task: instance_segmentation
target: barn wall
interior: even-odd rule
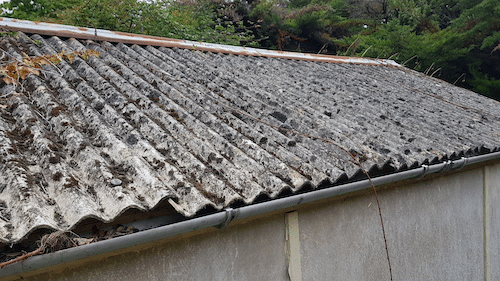
[[[483,278],[483,189],[482,170],[473,170],[457,174],[385,191],[379,193],[390,255],[394,280],[479,280]],[[304,280],[320,280],[327,277],[331,280],[389,280],[388,268],[378,210],[375,199],[372,195],[348,199],[341,203],[315,207],[300,212],[300,228],[302,259],[302,271]]]
[[[500,280],[500,163],[499,165],[489,166],[485,170],[486,183],[485,202],[486,202],[485,209],[485,229],[487,230],[485,238],[489,245],[486,249],[487,253],[486,257],[487,263],[487,267],[489,275],[487,280]]]
[[[285,235],[283,215],[279,215],[257,221],[252,224],[244,224],[195,236],[178,239],[145,250],[107,258],[103,260],[87,263],[77,268],[31,277],[24,280],[65,280],[69,281],[108,280],[133,281],[142,280],[146,281],[157,280],[260,280],[286,280],[286,264],[284,240]]]
[[[461,172],[379,192],[392,265],[394,280],[483,280],[486,271],[491,280],[500,280],[500,163],[493,166]],[[288,280],[284,213],[264,218],[195,236],[174,239],[154,247],[86,264],[77,268],[26,278],[24,280],[192,280]],[[303,280],[389,280],[387,262],[376,201],[372,193],[328,202],[317,203],[299,208],[298,213],[301,269]]]

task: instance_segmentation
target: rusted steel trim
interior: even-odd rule
[[[252,48],[200,42],[167,38],[145,35],[113,31],[56,24],[4,18],[0,17],[0,26],[13,31],[20,31],[26,33],[35,33],[43,35],[84,39],[98,41],[119,42],[127,44],[149,45],[154,46],[173,47],[219,53],[239,55],[300,60],[320,62],[342,63],[372,65],[391,66],[397,67],[402,66],[391,60],[374,59],[354,57],[347,57],[279,51]]]

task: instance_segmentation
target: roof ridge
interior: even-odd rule
[[[260,49],[248,47],[244,47],[176,39],[114,31],[94,28],[89,28],[57,24],[14,19],[10,18],[0,17],[0,26],[15,31],[21,31],[27,33],[33,33],[63,37],[71,37],[79,39],[86,39],[100,41],[119,42],[128,44],[149,45],[153,46],[174,47],[187,49],[240,55],[279,58],[322,62],[388,66],[401,67],[401,65],[392,60],[382,59],[376,59],[357,57],[348,57],[283,51]]]

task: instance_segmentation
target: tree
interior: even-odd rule
[[[375,57],[390,58],[430,75],[438,76],[446,81],[460,85],[496,99],[500,100],[500,27],[500,2],[493,0],[457,0],[453,1],[435,0],[392,0],[389,22],[370,26],[363,32],[355,32],[350,36],[334,40],[339,48],[339,54]]]
[[[81,0],[63,0],[59,1],[45,0],[10,0],[10,2],[6,2],[0,5],[3,8],[11,12],[5,12],[1,15],[6,15],[13,18],[29,20],[38,20],[45,17],[57,18],[57,13],[62,10],[69,9],[81,3]]]

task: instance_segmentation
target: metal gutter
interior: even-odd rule
[[[35,256],[23,261],[9,265],[0,270],[0,278],[24,273],[93,256],[112,252],[143,244],[210,227],[226,227],[230,222],[264,214],[339,195],[372,188],[369,179],[300,194],[234,209],[229,208],[221,212],[168,225],[140,232],[63,250],[39,256]],[[446,172],[452,170],[458,170],[466,166],[500,158],[500,151],[488,154],[461,159],[428,166],[424,165],[418,168],[372,179],[374,185],[378,186],[403,180],[421,178],[429,174]]]
[[[119,42],[127,44],[149,45],[153,46],[174,47],[188,49],[230,54],[251,56],[280,58],[321,62],[339,63],[360,64],[400,67],[400,65],[392,60],[362,58],[358,57],[346,57],[314,54],[279,51],[217,44],[165,38],[161,37],[112,31],[100,29],[79,27],[56,24],[4,18],[0,17],[0,26],[13,31],[21,31],[25,33],[34,33],[43,35],[65,37],[98,41]]]

